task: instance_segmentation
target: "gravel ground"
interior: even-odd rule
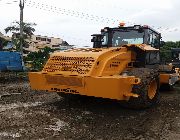
[[[159,105],[145,110],[132,110],[123,108],[116,102],[109,100],[89,97],[73,98],[64,98],[59,96],[55,93],[50,93],[30,90],[29,84],[27,80],[16,78],[11,78],[11,81],[0,78],[0,85],[0,140],[18,139],[23,140],[29,139],[38,140],[46,140],[53,139],[62,140],[66,139],[79,140],[90,140],[88,139],[97,140],[154,140],[180,140],[180,86],[175,87],[174,91],[170,92],[161,92],[162,97]]]

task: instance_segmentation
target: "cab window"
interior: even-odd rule
[[[154,32],[150,30],[149,33],[150,31],[149,38],[149,45],[151,45],[153,47],[159,47],[160,42],[160,38],[159,34],[155,33]]]
[[[103,34],[104,36],[102,40],[102,45],[104,46],[108,45],[108,33],[105,33]]]

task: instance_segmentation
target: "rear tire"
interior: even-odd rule
[[[62,92],[57,92],[58,95],[64,98],[65,98],[70,94],[66,94]]]
[[[137,85],[134,85],[132,89],[132,93],[138,94],[140,96],[136,98],[134,97],[129,97],[131,98],[127,101],[123,101],[122,105],[125,107],[135,109],[142,109],[147,108],[158,103],[159,101],[160,96],[159,91],[159,74],[157,70],[154,70],[146,68],[137,68],[130,70],[128,73],[128,75],[137,77],[141,79],[141,83]]]
[[[82,97],[84,96],[77,94],[64,93],[62,92],[57,92],[58,95],[67,100],[78,100]]]
[[[164,84],[160,86],[160,90],[163,91],[173,91],[174,90],[174,86],[172,85],[166,84]]]

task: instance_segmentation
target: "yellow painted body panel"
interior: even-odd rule
[[[138,97],[138,95],[132,93],[132,85],[140,83],[140,79],[136,77],[132,76],[122,76],[121,73],[126,69],[128,69],[128,65],[132,60],[132,58],[135,58],[135,54],[126,47],[115,48],[111,47],[112,48],[100,48],[80,49],[76,49],[53,53],[43,69],[42,72],[29,73],[30,84],[32,89],[52,91],[59,92],[77,94],[99,97],[114,99],[121,100],[128,100],[130,96]]]
[[[106,98],[121,100],[128,100],[130,95],[131,96],[136,96],[136,94],[131,93],[133,84],[139,84],[140,80],[139,79],[134,77],[135,76],[125,76],[127,77],[121,76],[113,76],[93,77],[86,76],[84,77],[75,76],[71,76],[53,75],[43,74],[40,72],[32,72],[34,73],[29,73],[29,79],[31,84],[31,88],[37,90],[43,90],[59,92],[75,94],[79,94],[83,95],[99,97]],[[65,78],[69,79],[73,78],[73,80],[68,83],[67,80],[63,83],[62,79]],[[79,85],[77,86],[74,85]]]
[[[167,74],[169,73],[161,73],[160,76],[160,85],[166,84],[173,85],[177,83],[180,79],[179,77],[180,77],[179,73],[175,72],[176,73]]]
[[[159,51],[159,49],[157,49],[151,46],[152,45],[142,44],[127,44],[123,46],[131,47],[135,46],[140,49],[144,51]]]
[[[76,94],[91,96],[113,99],[122,100],[128,100],[130,96],[137,97],[139,96],[136,94],[132,93],[132,86],[140,83],[140,78],[132,76],[128,76],[122,72],[132,68],[133,68],[132,62],[136,59],[137,54],[129,49],[129,47],[138,47],[144,51],[148,50],[157,51],[159,50],[142,44],[140,45],[125,45],[120,47],[100,48],[78,49],[68,50],[63,52],[59,52],[53,53],[43,69],[42,72],[35,72],[29,73],[29,77],[31,88],[37,90],[44,90],[58,92]],[[160,74],[160,84],[169,82],[169,78],[167,74]]]
[[[119,48],[106,48],[92,49],[94,48],[88,49],[78,49],[70,50],[62,52],[53,53],[44,68],[42,72],[46,73],[50,73],[68,75],[90,76],[102,76],[120,74],[127,66],[130,61],[131,63],[131,59],[134,54],[133,55],[131,51],[128,51],[126,47],[123,47]]]
[[[160,85],[165,84],[169,84],[169,79],[171,74],[160,74]]]

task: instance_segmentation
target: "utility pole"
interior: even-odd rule
[[[22,55],[23,58],[23,25],[24,27],[23,23],[24,25],[23,20],[23,14],[24,4],[24,0],[21,1],[21,0],[20,1],[19,5],[20,9],[20,51]]]

